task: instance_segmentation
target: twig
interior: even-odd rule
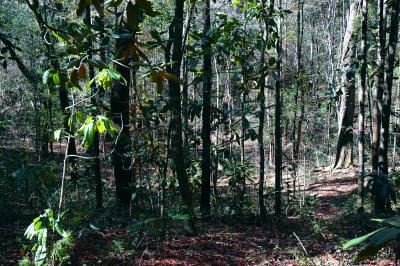
[[[305,254],[312,263],[312,264],[316,266],[315,262],[312,260],[303,244],[295,232],[293,232],[294,235],[298,241],[302,248]]]

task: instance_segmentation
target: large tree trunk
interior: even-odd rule
[[[200,207],[203,214],[208,215],[210,211],[210,186],[211,164],[211,101],[212,79],[212,57],[211,44],[206,35],[211,26],[210,17],[210,0],[204,0],[204,27],[203,34],[205,39],[203,47],[204,58],[203,67],[203,107],[202,116],[203,122],[201,135],[203,143],[202,152],[202,161],[201,165],[202,171],[202,175]]]
[[[342,73],[341,84],[342,82],[342,92],[339,116],[339,134],[336,151],[336,156],[333,168],[346,168],[352,165],[353,161],[353,154],[352,150],[353,142],[353,122],[355,99],[354,61],[353,59],[354,53],[354,48],[351,44],[353,38],[353,34],[355,26],[355,22],[359,7],[359,1],[351,4],[350,11],[347,23],[346,31],[343,42],[341,59]]]

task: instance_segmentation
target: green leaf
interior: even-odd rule
[[[358,237],[347,242],[343,245],[343,249],[347,249],[353,246],[358,245],[362,243],[368,239],[370,237],[376,233],[382,230],[384,228],[382,228],[360,237]]]
[[[191,215],[189,214],[180,214],[171,216],[170,217],[174,220],[186,221],[191,220]]]
[[[111,88],[112,84],[112,80],[110,75],[107,69],[103,69],[96,77],[97,79],[96,81],[98,85],[105,89],[107,89]]]
[[[88,63],[94,67],[102,69],[108,68],[108,65],[107,65],[102,61],[95,59],[90,59],[89,58]]]
[[[53,81],[55,85],[60,85],[61,83],[60,79],[60,75],[58,73],[54,73],[52,76]]]
[[[372,221],[374,221],[388,225],[389,225],[400,228],[400,217],[389,217],[391,218],[383,219],[372,219]]]
[[[112,77],[111,78],[115,79],[116,80],[123,80],[123,77],[116,71],[112,69],[107,69],[108,74]]]
[[[150,218],[146,219],[144,223],[147,224],[155,223],[156,222],[161,220],[161,218],[153,217],[155,218]]]
[[[357,256],[356,260],[361,261],[371,257],[377,254],[377,253],[382,247],[386,246],[389,242],[393,240],[398,239],[400,233],[400,229],[396,228],[390,228],[386,227],[376,233],[372,236],[371,236],[369,244],[363,249],[361,251]]]
[[[84,131],[84,135],[82,145],[86,147],[90,147],[93,144],[94,138],[95,129],[94,124],[92,119],[85,127]]]

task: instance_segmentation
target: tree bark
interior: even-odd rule
[[[358,191],[359,196],[360,200],[360,209],[363,210],[364,204],[364,188],[365,166],[364,156],[365,138],[365,93],[367,89],[367,85],[366,81],[367,75],[367,38],[368,16],[368,0],[362,0],[362,14],[361,37],[361,66],[360,71],[361,85],[359,91],[359,107],[358,126],[359,136],[358,140],[359,166]]]
[[[210,15],[210,0],[204,0],[204,25],[203,34],[204,38],[203,51],[204,55],[203,60],[203,99],[202,122],[203,122],[201,135],[203,144],[202,151],[202,158],[201,167],[202,171],[201,182],[201,193],[200,206],[201,212],[205,215],[209,215],[210,209],[210,188],[211,166],[211,101],[212,79],[212,57],[211,44],[208,37],[206,35],[211,26]]]
[[[93,142],[92,146],[88,150],[90,155],[91,154],[93,158],[94,156],[92,169],[94,173],[95,182],[96,188],[96,208],[101,208],[103,203],[102,187],[101,174],[101,168],[99,154],[100,154],[99,145],[99,135],[98,131],[95,131],[94,136]],[[91,88],[91,105],[93,106],[93,110],[92,114],[95,118],[98,114],[98,102],[97,104],[98,95],[97,97],[98,89],[95,84],[96,83],[92,83]],[[90,29],[91,25],[91,10],[90,6],[86,8],[85,12],[86,17],[85,18],[85,23]],[[95,75],[93,66],[89,64],[89,79],[92,80]],[[93,57],[91,50],[88,54],[88,58],[92,59]],[[89,47],[93,48],[93,43],[89,39]]]
[[[193,217],[193,205],[192,192],[190,188],[189,180],[186,171],[185,158],[182,135],[182,112],[180,88],[179,82],[170,79],[168,82],[169,88],[170,106],[172,114],[172,125],[174,125],[173,131],[171,135],[171,156],[174,162],[181,196],[183,201],[186,213],[187,211]],[[175,0],[175,8],[174,17],[172,25],[173,31],[172,29],[173,35],[169,38],[173,40],[171,61],[174,63],[170,69],[170,73],[177,77],[180,77],[180,71],[182,59],[182,46],[183,24],[183,18],[184,0]],[[189,234],[190,233],[194,232],[194,228],[193,219],[190,219],[187,229]]]
[[[130,203],[132,190],[134,185],[134,178],[131,167],[132,161],[132,142],[130,134],[130,115],[129,111],[130,105],[130,90],[129,86],[131,83],[131,70],[129,66],[131,59],[129,56],[124,56],[121,52],[126,46],[128,42],[132,42],[135,38],[136,32],[130,29],[124,28],[123,22],[117,31],[118,35],[122,33],[130,32],[134,36],[129,40],[125,40],[121,38],[117,38],[115,47],[118,60],[114,65],[115,70],[126,80],[124,81],[113,80],[111,95],[111,113],[113,122],[120,128],[120,133],[115,143],[112,157],[113,169],[113,173],[116,184],[116,194],[117,198],[122,204],[127,205]]]
[[[388,156],[389,136],[389,132],[391,109],[391,103],[393,80],[393,73],[395,61],[397,44],[398,40],[399,22],[399,18],[400,0],[392,0],[391,19],[390,31],[389,36],[389,43],[387,53],[387,57],[386,74],[385,81],[386,81],[383,93],[382,106],[382,123],[380,135],[379,160],[379,172],[388,175]]]
[[[373,111],[372,142],[372,173],[375,177],[378,173],[379,161],[379,154],[380,136],[381,126],[382,104],[382,98],[384,87],[384,68],[385,64],[386,44],[386,5],[383,0],[379,0],[378,3],[379,27],[379,35],[378,58],[378,68],[374,77],[375,83],[375,89],[373,97]]]
[[[279,37],[276,43],[276,59],[277,78],[275,84],[275,146],[275,200],[274,209],[276,215],[280,215],[282,207],[281,195],[281,191],[282,161],[282,150],[281,127],[281,72],[281,57],[282,51],[281,44],[281,40],[282,28],[281,30],[282,19],[280,21]],[[282,0],[279,0],[279,9],[282,5]]]
[[[351,166],[353,162],[353,154],[352,150],[353,142],[353,120],[355,100],[354,59],[353,61],[354,51],[354,47],[351,43],[354,36],[353,35],[357,13],[359,8],[359,1],[351,4],[350,11],[347,23],[346,30],[343,42],[341,59],[342,73],[341,84],[342,82],[342,92],[339,116],[339,134],[337,143],[335,160],[333,168],[346,168]]]

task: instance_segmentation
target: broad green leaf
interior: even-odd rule
[[[376,233],[382,230],[384,228],[382,228],[360,237],[358,237],[347,242],[343,245],[343,249],[347,249],[351,247],[362,243],[368,239],[370,237]]]
[[[357,261],[361,261],[369,258],[376,255],[379,250],[393,240],[398,239],[400,233],[400,229],[396,228],[388,228],[387,227],[383,228],[378,232],[371,236],[370,240],[367,246],[361,250],[356,259]]]
[[[376,221],[377,222],[382,223],[396,227],[400,228],[400,217],[389,217],[391,218],[383,219],[372,219],[372,221]]]
[[[109,67],[103,62],[99,60],[95,59],[89,59],[87,62],[94,67],[104,69]]]
[[[92,144],[93,143],[95,130],[93,120],[92,120],[85,126],[84,135],[82,145],[86,147],[90,147]]]
[[[60,77],[59,73],[54,73],[52,76],[53,81],[55,85],[59,85],[61,84]]]
[[[96,80],[97,84],[102,87],[102,88],[107,89],[111,88],[112,84],[112,80],[110,75],[106,68],[104,69],[97,75]]]
[[[123,79],[121,75],[122,74],[120,74],[116,71],[112,69],[107,69],[108,74],[112,77],[111,78],[115,79],[116,80],[121,80]]]
[[[106,128],[103,122],[102,121],[98,121],[97,125],[97,129],[100,134],[102,134],[106,133]]]

